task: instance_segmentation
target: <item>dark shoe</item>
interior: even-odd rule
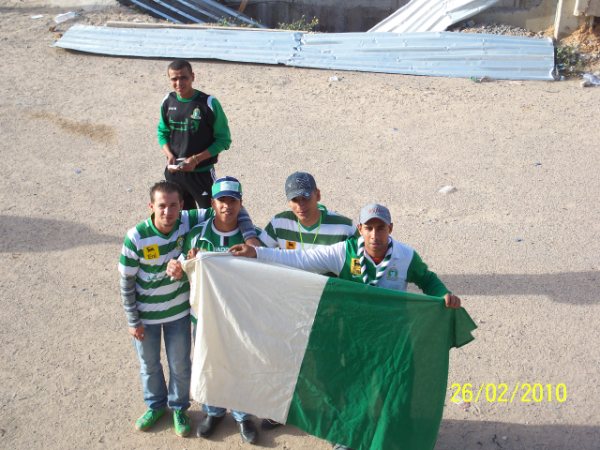
[[[197,435],[200,437],[209,437],[213,433],[216,426],[225,416],[214,416],[208,415],[198,424]]]
[[[273,420],[269,419],[263,419],[261,423],[261,428],[265,430],[269,430],[273,429],[282,425],[282,424]]]
[[[241,437],[244,442],[252,444],[256,443],[257,436],[257,432],[256,428],[254,424],[251,420],[244,420],[238,423]]]

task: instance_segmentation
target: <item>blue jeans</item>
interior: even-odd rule
[[[190,354],[191,350],[190,325],[190,319],[189,315],[175,321],[153,325],[144,325],[144,337],[143,341],[133,340],[140,363],[140,373],[144,398],[147,407],[155,410],[164,408],[166,406],[173,410],[187,410],[190,405],[189,394],[190,390],[191,368]],[[169,370],[169,385],[167,390],[162,366],[160,360],[161,336],[164,332],[164,340]]]
[[[220,417],[226,414],[226,408],[225,408],[203,404],[202,407],[203,411],[208,415],[213,416]],[[232,416],[236,422],[241,422],[249,418],[250,414],[240,411],[232,410],[231,412]],[[192,332],[194,341],[195,341],[197,325],[194,322],[192,325]]]

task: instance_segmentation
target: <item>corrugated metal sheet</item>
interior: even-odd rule
[[[552,80],[554,65],[554,47],[551,40],[482,34],[452,33],[366,33],[306,34],[299,32],[278,32],[233,30],[137,29],[73,25],[54,46],[63,48],[107,55],[199,59],[217,59],[230,61],[288,65],[292,66],[329,69],[456,77],[489,77],[495,79]]]
[[[305,67],[421,75],[457,77],[481,77],[485,76],[495,79],[552,80],[554,67],[554,47],[551,39],[537,39],[495,35],[442,32],[438,33],[351,33],[329,34],[306,34],[302,36],[302,44],[289,65]]]
[[[266,28],[261,24],[239,12],[225,6],[213,0],[117,0],[122,4],[126,6],[131,6],[133,5],[155,17],[168,20],[174,23],[182,24],[197,23],[217,23],[223,20],[231,24],[245,24],[260,28]]]
[[[475,15],[495,4],[499,0],[450,0],[446,1],[438,0],[411,0],[411,1],[383,20],[370,29],[369,32],[395,32],[399,33],[437,31],[444,31],[451,25],[466,19]]]
[[[292,57],[296,47],[300,44],[301,33],[291,32],[248,31],[213,29],[200,30],[188,29],[147,29],[100,27],[81,25],[73,25],[55,45],[62,48],[107,55],[199,59],[217,59],[229,61],[271,64],[283,64]]]

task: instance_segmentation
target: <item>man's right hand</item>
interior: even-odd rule
[[[257,258],[257,253],[255,247],[245,244],[239,244],[232,246],[229,250],[230,253],[235,256],[241,256],[249,258]]]
[[[183,270],[182,266],[180,262],[174,259],[171,259],[168,263],[166,271],[166,274],[172,278],[179,280],[182,278],[183,274]]]
[[[140,341],[144,340],[144,326],[142,325],[137,326],[139,327],[133,327],[135,328],[129,327],[128,330],[129,334],[135,339]]]

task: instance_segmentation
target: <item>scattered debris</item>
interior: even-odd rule
[[[523,238],[517,237],[516,239],[515,237],[515,242],[523,242]]]
[[[54,18],[54,23],[58,24],[74,19],[78,15],[77,13],[73,11],[69,11],[69,12],[61,14],[56,15]]]
[[[43,18],[44,16],[43,14],[40,14],[36,15],[30,16],[31,19],[35,19],[34,20]]]
[[[75,169],[74,170],[75,174],[80,174],[82,173],[82,169],[78,168],[77,168]]]
[[[595,75],[591,73],[584,73],[582,77],[583,81],[581,82],[581,86],[584,87],[600,86],[600,77]]]
[[[445,185],[447,186],[442,187],[438,192],[445,195],[453,193],[457,191],[457,189],[453,186],[449,185]]]
[[[476,77],[472,76],[471,78],[470,76],[470,80],[476,83],[480,83],[484,82],[491,81],[493,80],[489,77],[485,76],[480,77]]]
[[[330,77],[329,78],[329,82],[337,82],[341,80],[336,76],[332,76]]]

